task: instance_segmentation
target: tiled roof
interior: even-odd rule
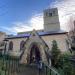
[[[62,34],[66,34],[67,32],[60,30],[58,31],[45,31],[47,32],[43,31],[37,32],[39,36],[43,36],[50,35],[55,35]],[[18,35],[8,36],[7,39],[19,38],[23,38],[31,36],[30,35],[30,31],[29,33],[17,34]]]

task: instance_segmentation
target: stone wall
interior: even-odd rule
[[[52,41],[55,40],[56,40],[59,48],[62,52],[64,52],[68,50],[68,47],[66,42],[67,38],[67,35],[65,34],[60,34],[56,35],[52,35],[48,36],[50,35],[46,36],[42,36],[42,39],[45,41],[51,51],[52,45]]]

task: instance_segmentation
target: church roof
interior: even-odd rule
[[[65,34],[68,32],[60,30],[58,31],[43,31],[37,32],[39,36],[43,36],[52,35]],[[29,37],[31,33],[30,32],[28,33],[25,32],[25,33],[15,35],[9,36],[5,39],[11,39],[18,38],[22,38]]]

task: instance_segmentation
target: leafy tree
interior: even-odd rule
[[[75,75],[75,67],[69,59],[70,59],[71,55],[69,54],[64,53],[64,54],[61,55],[58,63],[59,65],[59,73],[61,70],[64,74],[61,73],[61,75]]]
[[[58,66],[58,62],[60,54],[61,53],[59,48],[58,47],[56,40],[53,40],[52,43],[51,56],[52,56],[51,60],[52,62],[52,66],[57,67]]]

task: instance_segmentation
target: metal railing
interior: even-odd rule
[[[19,71],[20,66],[19,61],[19,59],[15,59],[10,57],[10,56],[4,54],[3,56],[2,54],[0,61],[1,59],[2,64],[2,68],[1,68],[4,73],[4,75],[11,75],[9,74],[15,71],[17,71],[15,72]],[[42,63],[42,69],[39,69],[38,73],[40,74],[38,75],[60,75],[55,68],[52,67],[48,65],[43,62]],[[11,67],[12,67],[12,68],[11,69]],[[1,73],[1,75],[2,75],[2,74]]]
[[[11,75],[11,73],[18,70],[18,68],[19,60],[17,59],[12,58],[6,55],[0,55],[0,75]]]
[[[40,72],[39,70],[39,75],[41,75],[42,72],[43,74],[44,75],[60,75],[55,68],[52,67],[47,65],[48,64],[42,63],[42,68]]]

